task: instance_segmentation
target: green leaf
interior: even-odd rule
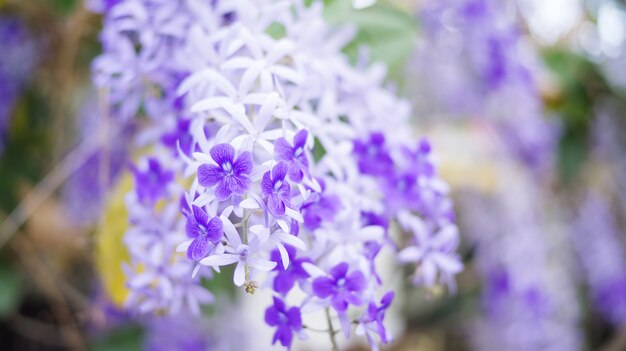
[[[326,1],[324,16],[329,23],[337,25],[353,25],[359,30],[354,41],[344,50],[353,61],[357,56],[359,49],[364,46],[368,48],[373,61],[379,61],[388,65],[391,76],[398,76],[412,52],[415,39],[417,35],[417,26],[415,20],[406,12],[387,4],[379,2],[375,5],[361,10],[353,9],[350,1],[342,0]]]
[[[94,341],[89,349],[92,351],[129,351],[142,350],[143,330],[136,326],[131,326],[133,327],[122,328],[115,331],[102,338],[100,338]]]
[[[9,265],[2,263],[0,266],[0,317],[6,317],[15,311],[19,305],[21,294],[21,277],[19,273]]]

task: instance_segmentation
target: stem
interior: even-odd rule
[[[335,336],[336,333],[333,326],[331,319],[330,312],[330,310],[331,309],[327,308],[325,309],[327,321],[329,328],[328,332],[332,346],[333,351],[339,351],[339,350]]]
[[[248,225],[249,215],[248,217],[245,209],[244,211],[243,218],[244,216],[243,223],[243,228],[242,233],[243,237],[242,240],[244,244],[247,244],[248,242]]]

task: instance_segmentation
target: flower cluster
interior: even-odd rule
[[[508,149],[520,160],[534,169],[543,169],[548,165],[555,146],[556,129],[544,118],[537,83],[538,68],[532,50],[525,42],[511,15],[509,3],[496,0],[484,0],[440,1],[426,1],[419,16],[424,28],[424,37],[417,49],[413,70],[420,78],[415,80],[422,86],[417,88],[424,97],[423,106],[436,104],[435,109],[447,114],[486,118],[495,127]]]
[[[140,312],[177,310],[185,306],[197,312],[197,304],[211,301],[211,295],[200,287],[199,280],[226,266],[234,266],[233,283],[251,294],[264,285],[274,290],[273,304],[265,311],[265,322],[276,329],[273,341],[289,348],[295,336],[306,338],[304,313],[322,309],[337,319],[345,336],[349,338],[354,323],[358,335],[366,335],[373,348],[392,339],[382,320],[395,295],[383,290],[383,279],[376,273],[376,258],[382,249],[397,253],[399,263],[417,265],[413,281],[419,285],[451,284],[462,266],[456,251],[458,236],[446,185],[436,174],[428,141],[416,142],[411,133],[409,104],[383,87],[385,68],[379,64],[353,66],[340,50],[354,37],[352,28],[334,28],[323,20],[321,2],[306,5],[301,1],[216,1],[188,0],[169,3],[127,0],[108,8],[103,39],[105,53],[94,63],[96,83],[108,90],[110,110],[122,121],[145,113],[149,125],[137,140],[150,146],[148,153],[133,169],[136,185],[126,198],[131,226],[124,239],[133,260],[128,268],[130,293],[128,303]],[[298,302],[294,298],[296,289],[306,296]],[[394,233],[392,223],[398,223],[402,233]]]
[[[462,227],[476,247],[477,270],[485,283],[482,294],[484,315],[474,323],[471,332],[476,349],[500,350],[579,350],[582,344],[578,327],[580,319],[574,285],[570,272],[563,263],[568,257],[566,237],[559,238],[554,231],[548,231],[548,225],[541,217],[537,208],[544,208],[547,204],[536,188],[523,177],[509,174],[505,185],[493,197],[480,197],[473,194],[461,198],[460,208],[464,215]]]
[[[626,321],[626,274],[626,258],[619,237],[619,229],[615,220],[612,216],[611,209],[608,203],[597,194],[590,194],[580,208],[577,219],[573,222],[572,231],[572,242],[580,260],[593,304],[607,320],[616,325],[624,325]]]

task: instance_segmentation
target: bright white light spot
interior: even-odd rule
[[[625,15],[614,3],[604,2],[600,8],[597,21],[598,32],[601,42],[603,51],[606,55],[614,57],[620,54],[625,37],[624,28]]]
[[[353,8],[357,10],[364,9],[368,7],[372,6],[378,1],[376,0],[353,0],[352,3]]]
[[[573,29],[576,24],[581,20],[583,13],[582,5],[580,0],[522,0],[520,4],[523,13],[526,18],[533,35],[546,44],[553,44],[566,34]]]

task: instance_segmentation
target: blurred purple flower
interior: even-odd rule
[[[173,172],[168,170],[163,169],[158,160],[152,158],[148,160],[148,170],[142,171],[136,167],[132,168],[135,178],[137,196],[140,202],[147,204],[153,204],[160,198],[165,195],[167,186],[174,178]]]
[[[366,278],[361,271],[357,270],[348,273],[349,267],[347,263],[343,262],[331,268],[330,272],[330,276],[325,276],[319,277],[313,280],[313,292],[316,296],[324,299],[330,297],[332,307],[339,312],[345,312],[349,304],[356,305],[361,305],[363,301],[360,293],[366,288],[367,284]]]
[[[290,349],[294,332],[299,333],[303,328],[300,309],[296,307],[289,308],[285,305],[284,301],[277,297],[273,297],[273,306],[270,306],[265,312],[265,321],[269,326],[278,327],[273,337],[273,344],[280,340],[281,345]]]

